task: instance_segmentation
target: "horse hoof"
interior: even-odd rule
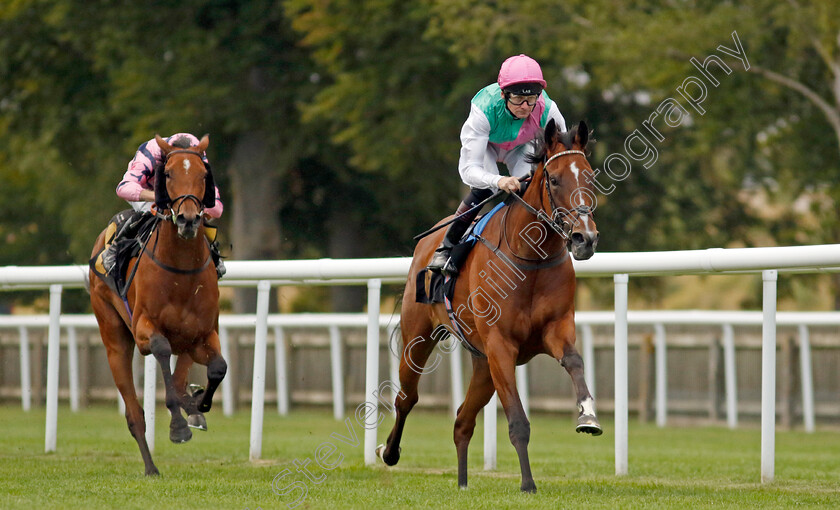
[[[187,416],[187,423],[189,427],[204,431],[207,431],[207,425],[206,420],[203,414],[192,414]]]
[[[385,452],[386,446],[383,444],[379,444],[376,449],[376,454],[385,464],[389,466],[393,466],[397,464],[399,460],[401,452],[401,447],[398,448],[396,455],[389,456],[387,459],[385,456]]]
[[[594,416],[586,415],[581,415],[578,420],[578,424],[576,428],[576,432],[581,433],[586,433],[590,434],[594,436],[600,436],[603,432],[600,425],[598,421]]]
[[[192,438],[192,433],[188,427],[185,427],[177,429],[172,429],[170,432],[170,441],[177,444],[184,443],[188,441]]]
[[[522,493],[527,493],[534,494],[538,491],[535,484],[532,480],[530,483],[523,483],[520,488]]]

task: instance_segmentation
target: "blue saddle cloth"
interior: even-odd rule
[[[461,242],[474,244],[477,239],[475,235],[481,235],[490,219],[500,210],[507,205],[504,201],[498,204],[491,210],[479,219],[470,230],[468,230]]]

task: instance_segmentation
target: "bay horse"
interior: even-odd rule
[[[165,403],[171,415],[170,440],[175,443],[187,442],[192,436],[189,426],[206,430],[206,423],[202,413],[211,409],[213,394],[226,373],[227,365],[221,355],[218,335],[219,293],[216,273],[204,232],[203,210],[213,206],[215,200],[213,178],[202,157],[210,143],[206,134],[196,146],[184,150],[171,146],[159,136],[154,137],[165,157],[165,164],[155,171],[155,205],[156,223],[143,251],[129,263],[127,271],[134,276],[127,290],[124,301],[91,271],[89,276],[91,301],[114,380],[125,403],[127,426],[138,444],[147,475],[158,475],[159,471],[153,463],[145,436],[144,412],[137,399],[132,374],[132,360],[135,343],[143,356],[153,354],[161,368],[165,389]],[[188,371],[193,362],[207,366],[208,383],[205,391],[188,394],[186,387]],[[105,231],[95,241],[93,257],[103,248]],[[170,370],[170,357],[174,354],[178,356],[174,374]],[[187,412],[189,422],[181,415],[181,407]]]
[[[518,455],[521,472],[521,491],[535,493],[536,487],[531,472],[527,448],[530,437],[530,423],[524,411],[516,386],[515,367],[542,353],[548,354],[560,362],[570,376],[576,393],[578,410],[577,431],[597,435],[603,433],[595,412],[593,399],[584,380],[583,362],[575,347],[574,299],[575,295],[575,274],[569,251],[578,260],[589,259],[594,253],[599,237],[593,214],[597,198],[588,179],[593,173],[585,154],[590,131],[584,121],[568,132],[561,132],[551,119],[528,161],[537,165],[530,184],[521,196],[510,195],[509,205],[491,217],[463,265],[454,287],[449,315],[444,304],[425,304],[417,302],[417,285],[428,284],[413,276],[423,271],[441,240],[443,230],[420,241],[415,249],[401,309],[402,350],[399,373],[400,389],[395,400],[396,421],[385,445],[381,445],[376,451],[387,465],[395,465],[400,457],[400,443],[407,416],[418,400],[418,382],[428,359],[438,341],[458,331],[472,353],[473,371],[464,402],[458,410],[454,426],[454,442],[457,450],[459,487],[467,488],[467,451],[476,423],[477,414],[497,391],[507,418],[510,440]]]

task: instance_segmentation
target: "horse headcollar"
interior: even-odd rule
[[[170,207],[172,200],[169,196],[166,186],[165,177],[165,166],[171,156],[179,153],[192,154],[198,156],[204,164],[206,171],[204,196],[201,203],[204,208],[211,208],[215,206],[215,185],[211,170],[210,163],[206,162],[200,153],[192,150],[184,149],[172,150],[166,157],[160,167],[155,169],[155,191],[156,195],[155,204],[158,211],[163,211]]]

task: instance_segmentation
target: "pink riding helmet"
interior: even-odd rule
[[[523,54],[510,57],[503,62],[498,77],[498,84],[502,90],[512,85],[522,83],[539,83],[541,87],[545,88],[546,84],[539,64],[533,59]]]

